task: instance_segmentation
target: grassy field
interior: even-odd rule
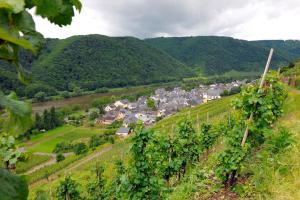
[[[100,129],[88,127],[76,127],[69,125],[64,125],[64,126],[56,128],[56,129],[48,131],[48,132],[34,136],[28,143],[24,145],[28,152],[40,152],[51,153],[57,143],[65,141],[71,142],[76,140],[80,140],[91,137],[93,135],[102,134],[104,131],[104,129]]]
[[[28,160],[25,162],[18,162],[16,167],[16,171],[18,174],[23,173],[37,165],[38,165],[47,161],[51,159],[53,157],[49,155],[37,155],[31,154],[33,155],[30,155]]]

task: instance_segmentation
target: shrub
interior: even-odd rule
[[[47,192],[43,190],[39,190],[35,193],[35,197],[34,200],[50,200],[50,198]]]
[[[38,92],[42,92],[46,95],[44,96],[52,96],[57,94],[57,92],[53,87],[39,83],[34,83],[36,84],[30,84],[26,87],[25,92],[26,96],[32,98],[36,95],[34,94],[40,93]]]
[[[94,91],[97,93],[105,93],[109,92],[109,89],[105,87],[101,88],[98,88]]]
[[[59,200],[72,199],[77,200],[81,199],[79,189],[78,191],[78,187],[79,185],[69,176],[67,176],[63,181],[62,180],[56,190],[56,196],[58,199]],[[69,198],[66,198],[67,197]]]
[[[121,127],[123,123],[123,121],[117,120],[116,120],[106,128],[111,129],[116,129]]]
[[[57,155],[56,153],[56,161],[59,162],[65,159],[65,157],[62,153],[58,153]]]
[[[284,151],[290,147],[293,143],[294,141],[292,137],[292,135],[289,131],[289,130],[283,127],[280,127],[277,135],[273,136],[274,137],[269,140],[268,140],[267,144],[267,148],[271,153],[276,154]]]
[[[41,91],[41,92],[36,93],[34,96],[34,97],[36,100],[37,101],[41,102],[46,100],[46,93]]]
[[[99,115],[97,111],[91,111],[89,115],[89,120],[95,120]]]
[[[87,145],[85,143],[79,142],[81,143],[78,143],[73,146],[73,150],[76,155],[84,154],[87,153],[88,149]]]
[[[69,98],[70,96],[69,92],[68,91],[65,91],[61,92],[60,96],[64,98]]]
[[[73,150],[73,145],[71,143],[61,142],[59,143],[57,143],[53,151],[53,153],[62,153],[69,152]]]
[[[91,137],[89,143],[89,147],[91,148],[95,148],[105,143],[105,141],[103,137],[96,135],[95,135]]]

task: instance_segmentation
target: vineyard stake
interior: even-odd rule
[[[272,58],[273,52],[274,51],[272,47],[270,50],[270,51],[266,65],[264,71],[263,76],[262,76],[258,91],[259,93],[260,91],[260,90],[263,86],[266,76],[267,73],[269,68],[270,63]],[[241,145],[243,147],[245,144],[248,136],[249,130],[249,125],[247,125],[246,130],[245,130]],[[250,123],[253,119],[253,112],[252,112],[248,120]]]

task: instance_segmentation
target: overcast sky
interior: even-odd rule
[[[168,36],[212,35],[225,36],[230,36],[236,38],[251,40],[266,39],[300,39],[300,0],[81,0],[83,5],[82,12],[74,17],[72,25],[61,28],[50,23],[46,20],[36,17],[35,18],[38,31],[42,32],[46,37],[59,38],[65,38],[73,35],[94,34],[101,34],[111,36],[133,36],[141,38]]]

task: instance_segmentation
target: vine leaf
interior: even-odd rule
[[[0,8],[4,8],[9,10],[16,14],[17,13],[22,12],[20,11],[24,10],[25,3],[24,0],[0,0]]]
[[[36,51],[32,44],[28,41],[22,38],[18,38],[13,36],[6,31],[2,28],[0,26],[0,39],[6,41],[7,41],[20,46],[24,48],[25,49],[32,50],[30,51],[36,52]],[[0,53],[0,58],[2,57]]]
[[[14,135],[16,135],[21,133],[26,130],[30,127],[32,122],[31,115],[31,107],[28,103],[17,100],[16,94],[14,93],[10,93],[12,94],[5,96],[0,90],[0,106],[1,108],[5,108],[8,112],[9,117],[8,115],[7,121],[5,124],[5,131]]]

